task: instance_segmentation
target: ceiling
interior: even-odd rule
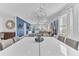
[[[33,12],[35,12],[37,10],[37,8],[39,8],[40,7],[40,3],[0,3],[0,16],[4,16],[5,17],[21,16],[22,18],[27,19],[28,21],[31,21],[32,19],[34,19],[33,15],[34,15]],[[44,4],[44,7],[48,17],[49,16],[57,12],[58,11],[65,5],[65,3],[46,3]],[[29,19],[29,20],[28,20]]]

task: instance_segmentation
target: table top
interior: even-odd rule
[[[39,56],[39,54],[42,56],[60,56],[64,55],[61,51],[60,45],[60,41],[59,41],[56,39],[52,37],[43,37],[44,39],[44,41],[40,43],[40,46],[39,43],[35,42],[35,37],[24,37],[24,38],[12,45],[5,49],[1,51],[0,50],[0,55],[5,56]]]

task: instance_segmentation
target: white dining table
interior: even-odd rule
[[[56,38],[53,37],[43,37],[44,38],[44,41],[41,42],[39,43],[38,42],[35,42],[35,37],[24,37],[24,38],[3,50],[1,51],[0,51],[0,56],[63,56],[68,54],[66,54],[67,51],[66,50],[65,48],[63,48],[61,49],[61,42],[59,41]],[[64,51],[64,53],[62,51]],[[61,51],[61,50],[63,50]]]

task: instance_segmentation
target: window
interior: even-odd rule
[[[66,37],[70,36],[69,37],[73,35],[73,18],[72,9],[71,7],[68,11],[67,9],[67,13],[66,11],[65,13],[58,17],[59,21],[59,35],[61,35]]]
[[[68,35],[67,24],[67,14],[65,14],[59,17],[59,35],[67,36]]]

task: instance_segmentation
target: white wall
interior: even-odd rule
[[[0,32],[3,32],[4,31],[3,27],[4,29],[3,24],[3,17],[0,16]]]

